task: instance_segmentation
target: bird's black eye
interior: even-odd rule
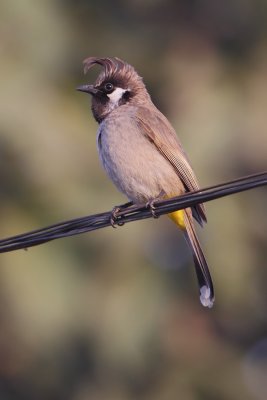
[[[114,87],[112,83],[109,82],[105,84],[104,89],[106,93],[111,93],[113,91]]]

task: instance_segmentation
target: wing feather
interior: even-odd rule
[[[165,117],[155,108],[153,112],[149,109],[142,107],[138,107],[136,115],[139,127],[147,137],[149,141],[153,143],[161,153],[170,163],[173,167],[183,183],[186,191],[192,191],[199,190],[199,186],[193,170],[189,163],[187,156],[183,149],[181,144],[173,128]],[[192,209],[194,218],[202,225],[202,221],[206,222],[206,216],[203,204],[199,204]]]

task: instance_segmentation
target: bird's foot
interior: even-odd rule
[[[146,208],[149,208],[153,217],[155,218],[159,218],[159,214],[158,216],[156,212],[156,208],[154,204],[154,203],[165,198],[166,198],[166,194],[163,189],[157,197],[153,199],[148,201],[146,204]]]
[[[150,209],[151,213],[154,219],[155,218],[159,218],[159,217],[156,213],[156,209],[154,203],[159,199],[157,198],[155,199],[153,199],[147,202],[146,204],[146,208]]]
[[[110,219],[110,223],[113,228],[115,228],[118,226],[122,226],[125,224],[122,222],[118,221],[118,213],[122,211],[122,210],[127,208],[134,204],[132,203],[134,202],[129,202],[118,206],[116,206],[112,209]]]

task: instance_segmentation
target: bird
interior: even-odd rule
[[[92,99],[91,107],[93,115],[99,125],[97,135],[97,145],[99,157],[106,172],[115,185],[128,199],[133,205],[150,204],[153,211],[153,201],[178,196],[191,191],[199,190],[199,186],[194,172],[189,162],[188,158],[174,129],[168,120],[154,104],[142,78],[132,65],[116,57],[88,57],[83,62],[85,75],[95,64],[102,68],[94,84],[84,84],[78,87],[77,90],[89,94]],[[198,204],[192,207],[172,212],[167,215],[182,231],[192,253],[198,282],[200,301],[203,306],[211,308],[214,302],[214,290],[209,268],[196,233],[193,218],[202,226],[207,220],[203,204]]]

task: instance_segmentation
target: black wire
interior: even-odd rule
[[[31,247],[57,239],[80,234],[110,226],[112,225],[111,221],[112,211],[86,216],[59,223],[46,227],[0,240],[0,253],[2,253]],[[251,175],[228,182],[199,190],[194,192],[190,192],[180,196],[165,200],[158,201],[154,203],[154,213],[158,216],[206,202],[237,193],[259,187],[267,185],[267,171],[262,173]],[[131,206],[118,212],[115,224],[120,225],[134,221],[153,217],[150,209],[144,206]]]

